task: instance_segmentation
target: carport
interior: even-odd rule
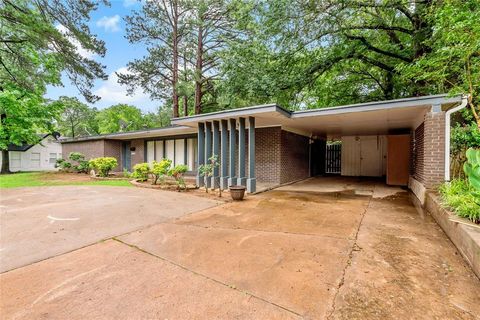
[[[409,186],[421,197],[426,188],[431,188],[449,178],[448,167],[449,133],[449,114],[465,106],[465,100],[460,96],[433,95],[429,96],[358,104],[311,110],[289,111],[275,104],[264,105],[173,119],[172,123],[197,129],[198,135],[198,163],[202,164],[213,154],[219,155],[221,166],[212,179],[213,183],[217,177],[221,187],[225,188],[235,182],[248,186],[248,191],[255,192],[255,178],[260,174],[280,175],[279,184],[297,180],[311,176],[325,174],[325,152],[327,142],[333,140],[341,141],[341,175],[348,176],[385,177],[387,183],[392,185]],[[270,145],[278,144],[278,154],[269,157],[266,150],[270,147],[263,142],[267,139]],[[279,128],[281,139],[275,140],[276,133],[272,131],[259,138],[258,135],[269,128]],[[282,173],[293,170],[302,172],[294,177],[283,177]],[[202,180],[198,175],[200,185]]]

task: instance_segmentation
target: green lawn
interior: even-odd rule
[[[0,188],[28,187],[41,186],[79,185],[109,186],[122,186],[131,187],[132,185],[127,180],[91,180],[89,177],[75,176],[77,174],[71,174],[74,179],[68,179],[69,174],[62,174],[38,172],[23,172],[25,173],[4,174],[0,175]]]

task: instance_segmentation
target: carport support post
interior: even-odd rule
[[[220,141],[219,122],[217,121],[213,121],[213,155],[217,156],[217,161],[221,160],[220,159],[220,153],[219,155],[220,149]],[[219,185],[219,167],[217,166],[213,168],[213,175],[211,181],[211,183],[213,187],[213,189],[215,189],[220,186]]]
[[[245,137],[246,133],[245,128],[245,118],[239,118],[239,135],[238,162],[239,169],[238,173],[237,184],[240,185],[246,186],[245,167],[245,154],[246,144]]]
[[[205,127],[205,148],[206,152],[205,157],[205,163],[207,163],[210,161],[208,160],[212,155],[212,137],[211,124],[210,122],[206,122]],[[205,179],[206,183],[206,187],[209,188],[211,187],[211,179],[206,178],[208,179]]]
[[[228,154],[227,148],[228,124],[227,120],[221,120],[221,140],[220,138],[221,144],[221,168],[220,187],[223,191],[224,190],[228,188],[228,179],[227,156],[228,158],[227,152]]]
[[[236,185],[237,183],[235,163],[236,159],[236,120],[234,119],[230,119],[229,122],[230,122],[229,143],[229,171],[228,186]]]
[[[204,123],[198,123],[198,142],[197,146],[198,150],[197,155],[198,153],[198,166],[205,164],[205,135],[204,131],[205,126]],[[203,176],[201,176],[199,171],[197,168],[196,183],[197,187],[200,187],[204,186],[204,180]],[[165,146],[164,149],[165,151]]]
[[[255,117],[248,117],[249,127],[248,131],[249,135],[248,139],[249,143],[248,146],[249,150],[248,152],[249,166],[249,170],[247,182],[247,192],[252,193],[256,191],[255,165]]]

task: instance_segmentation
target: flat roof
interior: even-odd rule
[[[405,98],[385,101],[378,101],[323,108],[294,111],[290,111],[276,104],[265,104],[183,117],[173,118],[171,126],[165,127],[83,137],[62,139],[61,143],[70,143],[83,141],[109,139],[118,140],[150,138],[196,133],[198,124],[203,122],[224,120],[255,116],[256,127],[266,127],[279,126],[291,131],[306,135],[339,135],[362,134],[383,134],[395,129],[415,128],[423,121],[423,117],[433,105],[440,105],[444,110],[461,102],[463,97],[462,95],[451,96],[444,94]]]
[[[87,136],[75,138],[67,138],[59,140],[62,143],[71,143],[84,141],[101,140],[107,139],[110,140],[139,139],[141,138],[158,137],[181,134],[186,134],[195,133],[196,131],[190,127],[186,126],[172,125],[167,127],[146,129],[124,132]]]

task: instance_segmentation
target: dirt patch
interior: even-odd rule
[[[88,182],[92,180],[88,174],[78,173],[53,172],[46,172],[44,173],[39,173],[38,178],[40,180],[52,182]]]

